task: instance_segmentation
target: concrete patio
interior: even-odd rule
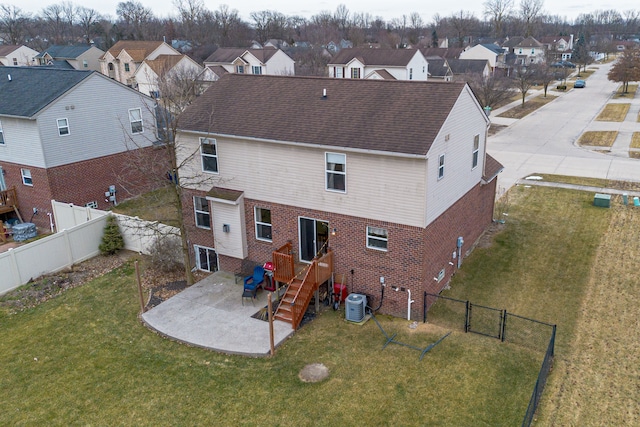
[[[269,356],[270,351],[269,322],[250,317],[267,305],[267,292],[259,289],[256,300],[245,299],[241,297],[243,289],[242,283],[235,284],[235,278],[232,274],[218,271],[141,315],[146,326],[169,338],[191,345],[225,353],[259,357]],[[276,347],[294,333],[290,324],[275,320],[274,325],[274,342]]]

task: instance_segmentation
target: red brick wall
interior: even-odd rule
[[[452,258],[458,236],[464,237],[463,256],[470,249],[492,219],[495,188],[495,181],[485,186],[476,186],[425,229],[325,212],[245,199],[245,214],[248,248],[248,259],[258,264],[271,259],[271,252],[290,240],[297,254],[299,244],[298,231],[298,217],[302,216],[329,222],[329,228],[337,230],[336,236],[329,236],[329,246],[334,250],[336,273],[346,273],[349,292],[363,293],[369,296],[369,305],[375,307],[379,306],[381,293],[380,276],[384,277],[387,285],[381,312],[402,317],[407,315],[407,289],[411,290],[413,303],[411,318],[417,320],[422,319],[423,291],[438,292],[447,284],[456,268],[457,260]],[[259,241],[255,238],[254,221],[254,206],[271,209],[273,243]],[[192,195],[196,192],[189,192],[189,199],[185,206],[185,220],[190,221],[190,243],[213,247],[213,235],[194,228]],[[366,248],[366,226],[387,228],[389,241],[386,252]],[[220,256],[220,269],[236,272],[240,272],[241,260]],[[441,269],[445,269],[445,277],[440,281],[434,281]],[[391,287],[405,288],[396,292]]]
[[[48,230],[50,229],[47,213],[51,213],[51,206],[52,192],[50,187],[46,169],[4,162],[1,162],[0,165],[5,173],[4,177],[7,188],[16,187],[20,215],[25,222],[32,221],[37,227]],[[31,173],[33,186],[27,186],[22,183],[21,172],[21,168],[28,169]],[[34,216],[33,211],[34,207],[38,210],[38,214]]]
[[[195,226],[195,219],[193,198],[194,196],[205,197],[207,192],[185,189],[183,189],[182,197],[183,219],[188,236],[189,248],[192,258],[192,266],[196,266],[195,259],[194,249],[193,245],[197,245],[210,248],[215,248],[213,233],[211,229],[200,228]]]

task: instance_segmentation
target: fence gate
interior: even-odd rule
[[[505,311],[489,307],[469,303],[468,314],[468,332],[471,332],[500,339],[501,339],[503,330],[504,312]]]

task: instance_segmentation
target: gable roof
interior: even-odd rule
[[[445,77],[451,75],[451,71],[448,65],[448,61],[442,58],[438,57],[427,58],[428,64],[428,71],[430,76],[435,77]],[[449,59],[449,61],[454,61],[454,59]]]
[[[523,39],[524,41],[524,37],[520,36],[515,36],[508,39],[503,43],[502,47],[505,48],[512,48],[518,45]]]
[[[10,54],[16,50],[23,46],[24,45],[10,45],[0,44],[0,57],[4,57]]]
[[[352,48],[344,48],[339,51],[329,63],[332,64],[348,64],[352,59],[356,58],[365,65],[374,66],[406,66],[416,54],[419,51],[412,49],[392,49]]]
[[[115,58],[124,50],[129,54],[134,61],[141,62],[155,50],[164,43],[161,41],[146,41],[124,40],[120,40],[110,48],[107,52],[111,54]]]
[[[364,78],[369,78],[372,74],[376,74],[381,78],[387,80],[395,80],[397,79],[386,70],[384,69],[377,69],[373,71],[367,76]]]
[[[0,92],[2,96],[0,100],[0,115],[4,115],[20,117],[31,117],[78,84],[89,77],[94,71],[67,70],[44,67],[14,67],[9,72],[11,79],[4,75],[0,79]]]
[[[504,53],[504,49],[503,48],[492,43],[487,43],[489,44],[484,44],[480,45],[482,46],[493,52],[498,55]]]
[[[43,56],[48,53],[52,58],[57,59],[74,59],[78,57],[87,51],[92,48],[92,46],[86,45],[75,45],[71,46],[59,45],[52,45],[44,51],[35,56],[39,58]]]
[[[523,40],[516,46],[519,47],[527,47],[525,48],[532,47],[541,47],[543,46],[539,41],[534,38],[530,36]]]
[[[482,74],[487,66],[488,61],[484,59],[452,59],[447,62],[449,62],[449,66],[454,74],[478,73]]]
[[[278,49],[267,47],[261,49],[230,48],[219,48],[210,55],[204,62],[215,63],[232,63],[237,58],[242,56],[247,52],[251,54],[264,64],[280,50]]]
[[[180,127],[183,131],[261,139],[267,140],[398,153],[419,156],[426,155],[458,99],[465,90],[466,83],[427,82],[388,80],[342,79],[331,78],[230,74],[220,78],[184,112]],[[252,96],[237,96],[248,93]],[[322,96],[325,89],[327,96]]]
[[[430,47],[432,48],[419,48],[425,57],[434,56],[442,57],[446,59],[455,58],[459,58],[460,54],[464,51],[464,48],[436,48]]]
[[[146,63],[156,75],[160,76],[164,73],[170,70],[182,60],[187,55],[168,55],[164,54],[159,56],[153,60],[145,60],[144,63]]]

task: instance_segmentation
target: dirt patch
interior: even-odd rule
[[[475,247],[482,248],[488,248],[492,246],[494,240],[494,236],[499,233],[505,228],[506,224],[502,222],[497,221],[493,221],[489,227],[485,231],[478,241]]]
[[[304,382],[317,382],[321,381],[325,379],[329,376],[329,369],[323,364],[317,363],[307,365],[300,371],[299,376],[300,380]]]

